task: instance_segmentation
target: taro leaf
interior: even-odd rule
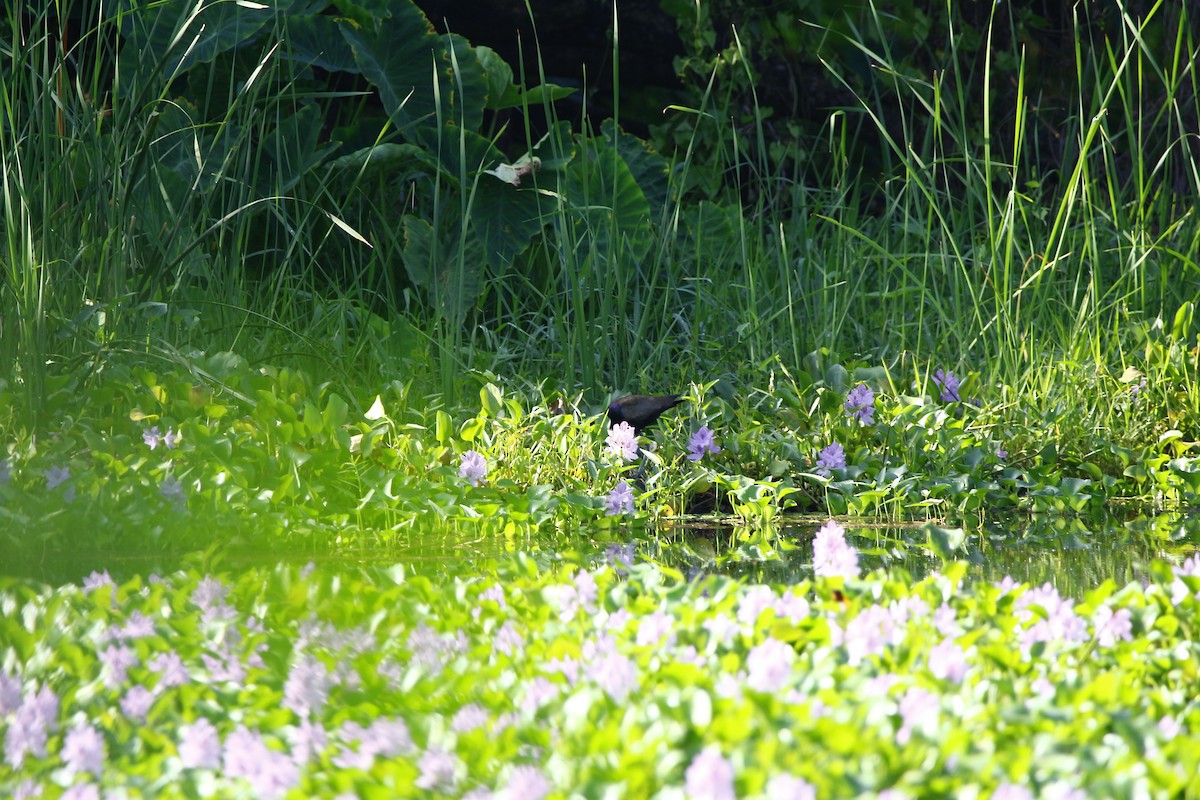
[[[148,84],[152,76],[158,75],[163,84],[199,63],[210,62],[220,54],[251,42],[281,18],[297,18],[316,13],[327,4],[322,0],[281,0],[270,6],[230,2],[198,4],[189,0],[169,0],[149,5],[131,0],[123,0],[113,12],[120,23],[121,33],[126,39],[118,60],[121,77],[117,85],[128,92],[125,97],[133,96]]]
[[[425,101],[423,89],[429,87],[435,51],[438,47],[437,37],[432,26],[418,8],[408,2],[396,6],[393,16],[373,19],[374,28],[362,27],[345,18],[339,20],[341,33],[353,52],[359,70],[378,91],[385,110],[398,127],[405,128],[412,125],[415,120],[426,115],[432,118],[434,111],[431,103]]]
[[[487,167],[504,159],[503,153],[486,138],[476,133],[447,123],[440,130],[433,126],[422,126],[416,133],[422,144],[431,151],[430,163],[435,163],[442,177],[457,186],[483,171]]]
[[[401,255],[406,270],[412,283],[423,291],[433,308],[453,325],[460,324],[478,297],[483,267],[482,248],[474,236],[461,236],[459,226],[438,236],[431,225],[423,219],[407,214],[403,221],[405,245]]]
[[[527,105],[533,106],[540,105],[547,99],[550,103],[566,97],[576,91],[572,88],[547,84],[526,90],[514,84],[514,77],[512,69],[502,57],[489,47],[476,45],[474,52],[487,79],[488,89],[485,107],[490,110],[499,110]]]
[[[513,86],[513,70],[502,57],[491,48],[484,46],[475,46],[474,52],[481,68],[486,76],[488,88],[485,107],[489,109],[496,109],[501,107],[497,104]]]
[[[544,84],[523,90],[519,87],[514,85],[509,87],[507,92],[493,104],[489,104],[488,108],[495,110],[523,107],[537,107],[547,103],[552,103],[570,96],[577,90],[569,87],[552,84]]]
[[[493,272],[500,272],[526,249],[543,224],[539,209],[540,195],[533,189],[519,189],[489,176],[483,176],[476,187],[471,210],[471,226],[484,247],[484,256]]]
[[[736,241],[733,210],[707,200],[701,200],[698,205],[687,205],[684,209],[684,222],[690,242],[687,256],[694,256],[697,261],[721,262],[729,252],[733,251]]]
[[[338,170],[352,170],[360,173],[364,177],[382,174],[386,176],[402,170],[407,164],[418,162],[434,171],[439,167],[433,154],[423,147],[406,143],[383,143],[359,149],[338,158],[331,162],[331,168]]]
[[[331,16],[318,15],[286,19],[284,56],[294,61],[297,65],[312,66],[331,72],[358,73],[359,69],[352,49],[340,32],[339,22]]]
[[[321,129],[321,111],[315,103],[309,103],[300,107],[296,113],[283,117],[274,135],[264,139],[263,147],[273,163],[269,169],[267,179],[277,181],[272,190],[277,194],[287,194],[310,171],[324,161],[325,157],[338,147],[336,143],[319,146],[318,141]]]
[[[468,42],[455,34],[437,35],[423,13],[410,2],[391,7],[392,16],[373,19],[373,26],[361,26],[347,19],[340,20],[341,33],[353,51],[359,70],[378,91],[385,110],[404,136],[411,139],[416,135],[416,125],[435,126],[439,109],[445,123],[461,126],[470,131],[479,130],[488,87],[486,74]],[[436,76],[437,92],[433,89]]]
[[[653,220],[661,220],[667,200],[669,188],[669,167],[665,159],[653,150],[643,141],[619,129],[613,120],[609,119],[603,122],[601,128],[605,140],[611,145],[615,146],[650,205]]]
[[[649,250],[652,239],[649,202],[626,162],[616,149],[600,139],[585,140],[579,137],[580,155],[567,166],[563,183],[568,212],[574,219],[581,241],[592,240],[602,262],[626,252],[639,262]],[[614,242],[613,235],[620,237]]]

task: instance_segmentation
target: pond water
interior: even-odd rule
[[[79,582],[94,570],[107,570],[119,582],[135,575],[164,574],[190,567],[209,572],[238,571],[288,562],[309,563],[333,571],[399,563],[429,575],[466,575],[512,553],[525,552],[546,563],[563,560],[587,564],[609,559],[652,560],[688,575],[721,573],[757,582],[796,583],[812,577],[812,537],[825,519],[788,520],[778,531],[767,532],[711,521],[675,521],[654,530],[621,528],[565,533],[496,534],[471,527],[399,534],[388,547],[348,547],[334,551],[294,550],[230,551],[184,555],[72,551],[28,553],[0,560],[0,575],[29,578],[54,585]],[[1119,586],[1144,577],[1149,562],[1157,556],[1179,560],[1200,547],[1200,515],[1168,514],[1125,518],[1015,517],[960,529],[962,543],[953,556],[969,563],[969,578],[992,582],[1007,576],[1036,585],[1050,582],[1064,594],[1077,597],[1110,578]],[[859,519],[841,521],[865,571],[880,567],[903,569],[916,579],[939,568],[941,561],[927,544],[929,534],[925,525]]]

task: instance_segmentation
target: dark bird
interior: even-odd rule
[[[658,420],[662,413],[680,404],[682,400],[681,395],[660,395],[656,396],[640,395],[630,395],[613,400],[608,407],[607,415],[612,425],[618,425],[622,422],[627,422],[637,434]]]

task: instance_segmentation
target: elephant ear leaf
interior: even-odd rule
[[[474,236],[463,236],[458,224],[440,234],[429,222],[412,215],[406,215],[403,220],[404,244],[401,257],[409,278],[423,293],[442,318],[454,325],[460,324],[476,301],[480,291],[484,260],[480,242]]]
[[[454,34],[438,35],[421,10],[411,3],[395,4],[388,16],[371,18],[368,23],[344,18],[338,22],[342,35],[351,48],[359,71],[378,90],[384,109],[402,134],[409,139],[419,136],[418,131],[441,120],[471,131],[480,129],[488,88],[488,78],[474,50],[466,40]]]

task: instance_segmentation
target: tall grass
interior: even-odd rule
[[[1188,199],[1200,193],[1195,62],[1200,53],[1186,5],[1170,27],[1164,3],[1139,18],[1126,14],[1121,38],[1092,48],[1085,18],[1077,20],[1076,76],[1080,105],[1056,117],[1027,92],[1023,66],[1014,108],[994,107],[992,47],[978,64],[955,30],[935,74],[910,74],[886,45],[888,21],[877,13],[854,42],[877,76],[865,89],[832,60],[825,67],[858,97],[855,107],[832,109],[822,137],[772,157],[764,109],[741,128],[724,83],[732,69],[751,82],[749,43],[737,39],[726,72],[715,71],[698,104],[663,111],[692,121],[688,143],[665,157],[660,186],[652,157],[615,132],[584,119],[561,119],[550,101],[525,105],[513,120],[546,167],[532,180],[542,198],[538,237],[504,269],[481,271],[467,240],[485,164],[469,164],[466,140],[443,139],[438,156],[458,166],[454,182],[433,177],[432,231],[454,230],[457,241],[428,248],[429,266],[450,265],[432,301],[416,292],[403,265],[412,237],[395,222],[395,182],[369,170],[330,169],[318,119],[299,115],[305,92],[279,46],[287,38],[285,21],[222,82],[211,78],[200,93],[169,78],[196,25],[180,17],[175,50],[155,63],[128,63],[103,2],[80,0],[54,13],[10,9],[3,55],[4,279],[0,376],[33,425],[54,389],[82,379],[115,352],[181,359],[181,348],[235,348],[255,358],[315,357],[338,380],[422,379],[448,399],[474,369],[581,390],[594,402],[613,389],[661,390],[723,375],[761,387],[773,361],[818,372],[833,361],[881,363],[921,377],[933,363],[963,367],[1031,393],[1044,391],[1033,371],[1062,358],[1114,370],[1129,361],[1140,331],[1194,298],[1200,231]],[[1056,128],[1063,148],[1061,172],[1045,175],[1038,126]],[[855,174],[849,154],[874,145],[887,149],[882,175]],[[478,306],[455,309],[472,279],[484,280]],[[60,18],[84,22],[77,41],[64,40]],[[976,133],[1006,120],[1011,142]],[[540,119],[550,134],[539,144],[530,134]],[[625,169],[646,168],[631,189]],[[383,128],[376,145],[395,141],[395,131]],[[436,91],[468,92],[462,81]]]

